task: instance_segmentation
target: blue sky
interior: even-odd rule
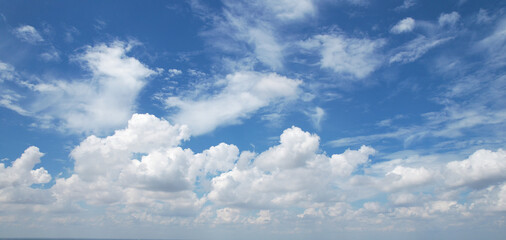
[[[475,238],[500,239],[506,232],[506,95],[506,4],[500,1],[335,0],[186,1],[0,1],[0,237],[152,238],[215,239],[422,239]]]

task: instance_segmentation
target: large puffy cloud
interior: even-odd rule
[[[242,119],[246,118],[261,108],[275,104],[296,99],[299,93],[299,86],[302,81],[292,79],[273,73],[262,73],[245,71],[227,75],[223,81],[220,81],[224,86],[220,92],[214,95],[204,96],[197,99],[192,99],[181,97],[169,97],[166,101],[167,106],[178,108],[180,112],[170,117],[177,123],[187,124],[194,135],[200,135],[211,131],[220,126],[238,123]]]
[[[237,160],[239,151],[236,146],[222,143],[195,155],[191,149],[184,149],[180,147],[181,141],[189,139],[189,129],[184,125],[173,125],[164,120],[148,114],[134,114],[125,129],[117,130],[113,135],[103,138],[91,136],[86,139],[70,153],[75,162],[74,173],[70,178],[59,178],[51,189],[56,199],[54,209],[78,210],[77,201],[84,200],[88,205],[125,206],[124,211],[131,217],[142,220],[150,219],[154,221],[162,216],[177,217],[194,216],[206,201],[206,197],[198,197],[194,191],[196,182],[205,181],[206,177],[215,175],[225,171],[229,171]]]
[[[372,148],[367,146],[363,146],[357,150],[353,150],[347,149],[344,153],[340,154],[335,154],[331,156],[330,163],[332,168],[332,172],[340,176],[345,177],[350,176],[353,172],[359,165],[367,163],[370,155],[373,155],[377,152]]]
[[[506,180],[506,151],[500,149],[495,152],[489,150],[481,149],[472,154],[468,159],[461,161],[454,161],[447,164],[447,171],[449,175],[446,179],[447,183],[452,186],[461,186],[465,185],[475,187],[481,187]]]
[[[0,210],[8,210],[12,205],[23,204],[41,204],[50,202],[51,200],[50,192],[39,189],[35,189],[31,187],[34,184],[44,184],[50,182],[52,176],[42,167],[33,170],[36,164],[40,163],[40,159],[44,154],[40,152],[37,147],[31,146],[25,150],[21,157],[12,162],[11,167],[5,167],[5,163],[0,163],[0,201],[4,206],[0,208]]]
[[[255,161],[255,165],[264,170],[287,169],[300,167],[304,167],[307,160],[314,158],[315,153],[319,146],[319,137],[311,134],[307,132],[303,132],[300,128],[293,127],[284,131],[280,138],[280,145],[271,148],[258,156]]]
[[[133,153],[148,153],[166,148],[178,146],[181,141],[189,137],[188,128],[185,126],[172,125],[151,115],[134,114],[129,121],[126,129],[116,131],[114,135],[104,138],[99,138],[91,135],[71,152],[71,156],[75,159],[75,172],[79,174],[82,179],[94,179],[100,176],[105,176],[118,174],[121,169],[130,162],[130,158]]]
[[[21,156],[21,157],[15,160],[10,167],[5,167],[5,163],[0,163],[0,174],[2,177],[0,180],[0,189],[2,189],[11,186],[29,186],[33,184],[37,184],[46,183],[50,181],[51,177],[48,173],[43,167],[33,170],[32,170],[36,164],[40,163],[40,159],[44,154],[40,152],[37,147],[32,146],[32,147],[27,148]]]
[[[298,206],[309,206],[315,201],[328,201],[337,196],[331,196],[337,192],[330,190],[338,187],[335,182],[341,177],[349,176],[359,165],[367,162],[369,155],[374,154],[374,149],[364,146],[358,150],[348,150],[342,154],[336,154],[331,157],[318,153],[319,147],[319,137],[303,131],[295,126],[284,131],[280,138],[280,144],[271,148],[255,157],[249,166],[241,168],[235,168],[212,179],[212,188],[208,196],[211,201],[223,205],[228,205],[247,208],[284,207],[293,205]]]
[[[406,167],[400,166],[396,166],[393,170],[387,173],[385,179],[383,187],[386,191],[390,191],[404,188],[417,186],[420,185],[425,184],[432,180],[434,176],[430,171],[423,167],[417,168]]]
[[[321,56],[320,65],[321,67],[330,69],[339,74],[347,76],[351,76],[358,79],[364,78],[379,68],[383,61],[382,55],[378,53],[379,49],[385,44],[385,40],[381,39],[355,38],[350,38],[343,35],[317,35],[310,39],[300,43],[301,47],[311,50],[315,49],[318,50]]]
[[[21,99],[11,97],[7,107],[21,114],[33,116],[39,120],[41,127],[58,127],[63,130],[68,130],[72,132],[103,133],[121,126],[127,122],[133,112],[137,95],[146,83],[146,79],[155,72],[135,58],[126,55],[135,44],[118,41],[107,44],[100,44],[85,47],[84,52],[75,58],[83,67],[91,73],[91,77],[78,80],[51,80],[32,83],[25,81],[18,81],[22,87],[26,87],[30,90],[24,94],[31,97],[26,101],[18,101]],[[8,96],[16,96],[14,93]]]

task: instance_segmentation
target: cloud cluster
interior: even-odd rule
[[[417,226],[399,222],[400,219],[418,219],[453,218],[457,221],[465,221],[466,216],[474,215],[479,217],[483,208],[491,214],[505,209],[505,172],[506,154],[504,150],[478,150],[467,159],[444,164],[441,160],[428,162],[426,158],[395,159],[381,162],[370,161],[377,151],[369,146],[363,146],[356,150],[349,149],[340,154],[328,155],[320,150],[319,137],[295,127],[288,128],[282,133],[278,144],[260,153],[239,150],[236,146],[224,143],[219,144],[199,153],[181,147],[181,143],[189,139],[189,129],[184,125],[173,125],[164,120],[148,114],[134,114],[125,129],[117,130],[113,135],[102,138],[90,136],[72,150],[71,155],[75,162],[72,176],[64,178],[57,177],[53,186],[46,189],[34,189],[33,184],[49,183],[51,177],[44,168],[33,169],[43,155],[36,147],[30,147],[9,167],[0,164],[0,172],[4,177],[0,182],[2,210],[9,214],[16,214],[20,206],[30,204],[32,211],[41,211],[48,221],[62,223],[57,216],[63,213],[84,214],[89,208],[104,208],[108,218],[99,221],[118,221],[122,222],[135,221],[163,224],[233,224],[260,225],[271,222],[292,224],[312,219],[326,219],[330,222],[351,221],[367,225],[372,223],[392,224],[409,229]],[[380,202],[370,200],[385,194],[388,201]],[[467,194],[467,202],[457,202],[459,194]],[[365,201],[361,207],[352,206],[357,201]]]

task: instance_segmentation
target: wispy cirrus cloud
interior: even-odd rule
[[[326,68],[332,70],[337,73],[344,76],[349,76],[353,79],[361,79],[367,77],[378,68],[380,67],[383,61],[383,57],[379,52],[380,48],[387,42],[383,39],[354,38],[339,34],[326,34],[322,35],[317,35],[299,43],[299,46],[308,50],[316,50],[319,54],[321,58],[319,64],[322,68]]]

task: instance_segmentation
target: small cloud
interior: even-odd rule
[[[399,62],[402,63],[407,63],[412,62],[416,60],[422,56],[431,49],[448,41],[454,38],[451,37],[443,38],[427,38],[423,36],[417,38],[400,47],[397,53],[392,56],[389,61],[391,63]]]
[[[489,15],[487,10],[483,9],[480,9],[476,17],[476,19],[477,23],[482,24],[488,23],[492,21],[493,17]]]
[[[415,26],[415,21],[413,18],[409,17],[399,21],[395,26],[394,25],[390,31],[391,33],[398,34],[408,32],[414,31],[413,30]]]
[[[175,77],[173,76],[181,75],[182,73],[182,71],[178,69],[168,69],[168,73],[170,78]]]
[[[415,5],[416,5],[416,1],[414,0],[404,0],[403,4],[395,8],[396,11],[403,10],[410,8]]]
[[[6,158],[1,158],[3,159],[0,159],[1,162],[8,161],[10,159]]]
[[[314,127],[319,130],[321,129],[321,122],[325,116],[325,112],[322,108],[318,107],[315,107],[315,108],[312,112],[306,113],[310,118]]]
[[[199,77],[205,77],[206,75],[205,73],[194,69],[188,69],[188,73],[190,76]]]
[[[107,25],[107,23],[105,21],[98,19],[95,20],[95,24],[94,26],[96,30],[103,30]]]
[[[48,62],[51,61],[56,61],[60,60],[60,58],[59,53],[55,50],[53,48],[53,50],[43,53],[40,56],[43,60]]]
[[[70,43],[74,41],[74,37],[75,35],[79,35],[80,33],[78,29],[74,27],[69,27],[65,33],[64,40],[68,43]]]
[[[14,31],[15,36],[19,38],[21,40],[31,44],[36,44],[36,43],[44,41],[43,39],[36,29],[32,26],[28,25],[17,27]]]
[[[444,26],[446,25],[453,26],[459,21],[460,17],[460,15],[456,12],[446,14],[444,13],[441,14],[438,20],[440,26]]]

